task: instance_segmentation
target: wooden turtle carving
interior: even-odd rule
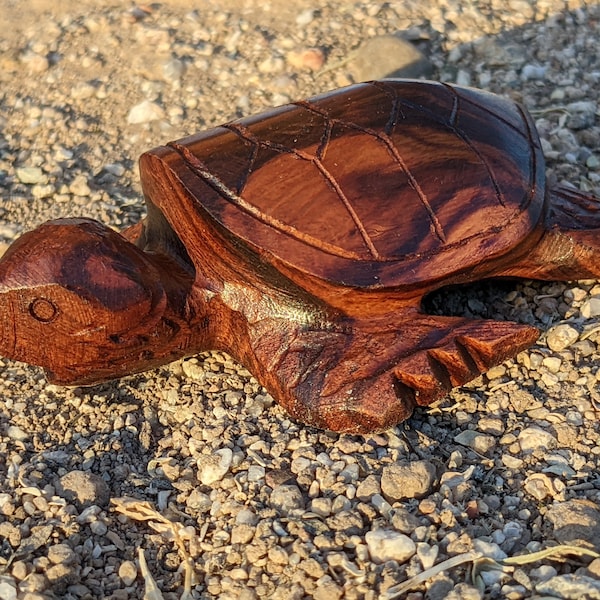
[[[600,277],[600,201],[572,190],[546,187],[542,151],[532,119],[519,104],[482,91],[423,81],[385,80],[356,85],[223,125],[153,150],[141,156],[140,167],[148,214],[144,222],[119,234],[90,219],[63,219],[49,222],[17,239],[0,261],[0,354],[44,367],[52,383],[85,385],[141,371],[208,349],[222,349],[244,364],[292,416],[306,423],[338,431],[365,432],[384,429],[406,419],[417,405],[426,405],[533,343],[539,335],[534,327],[514,323],[424,314],[420,304],[424,296],[439,287],[493,277],[520,277],[556,280]]]

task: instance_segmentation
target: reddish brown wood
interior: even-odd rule
[[[293,416],[309,424],[341,431],[362,432],[384,429],[409,417],[415,405],[426,405],[535,342],[536,328],[514,323],[428,315],[420,309],[423,296],[442,286],[492,277],[515,276],[553,280],[600,277],[599,199],[566,189],[546,189],[541,148],[531,117],[516,103],[484,92],[429,82],[386,80],[349,87],[218,127],[143,154],[139,163],[148,212],[145,222],[119,234],[90,219],[68,219],[50,222],[17,240],[0,261],[0,354],[44,367],[53,383],[85,385],[150,368],[207,349],[223,349],[245,365]]]

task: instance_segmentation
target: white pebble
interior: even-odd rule
[[[23,167],[15,169],[15,172],[18,179],[21,183],[28,184],[34,184],[47,183],[48,180],[47,175],[44,174],[41,168],[37,167]]]
[[[548,347],[552,350],[557,352],[565,349],[577,341],[579,337],[579,333],[573,326],[566,324],[559,324],[548,332],[546,340]]]
[[[130,124],[140,124],[163,119],[165,115],[164,110],[157,104],[147,100],[145,100],[131,108],[127,117],[127,122]]]
[[[375,563],[381,564],[393,559],[399,563],[404,563],[414,555],[416,551],[416,546],[412,539],[405,535],[396,531],[380,529],[368,532],[365,537],[371,559]]]
[[[518,439],[522,452],[530,452],[539,449],[554,449],[557,445],[557,439],[550,433],[538,427],[533,426],[523,429],[519,434]]]
[[[495,447],[496,441],[493,436],[483,434],[473,430],[465,430],[454,437],[454,441],[470,448],[481,454],[485,454]]]
[[[125,172],[125,167],[120,163],[111,163],[104,165],[103,169],[107,172],[116,177],[121,177]]]
[[[314,9],[306,9],[297,15],[296,20],[296,24],[303,27],[309,24],[313,21],[314,15]]]
[[[580,309],[580,312],[583,317],[588,318],[596,317],[600,315],[600,297],[592,297],[583,303]]]
[[[13,581],[4,580],[0,582],[0,597],[4,600],[16,600],[17,596],[17,588],[13,585]]]
[[[202,365],[197,362],[193,360],[188,361],[183,361],[181,365],[183,371],[186,377],[196,381],[200,381],[204,380],[206,376],[206,372]]]
[[[207,456],[202,456],[199,460],[199,478],[202,484],[209,485],[221,480],[229,470],[233,460],[233,453],[231,449],[227,448],[223,448],[216,451],[213,455]]]
[[[562,362],[561,359],[557,357],[550,356],[543,358],[542,363],[551,373],[559,373]]]
[[[522,67],[521,76],[524,81],[531,80],[539,80],[544,79],[547,71],[547,67],[542,66],[527,64]]]
[[[430,568],[434,566],[436,560],[439,552],[439,548],[437,545],[431,546],[424,542],[420,542],[416,544],[416,552],[419,559],[422,565],[425,570]]]

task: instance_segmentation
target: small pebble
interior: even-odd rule
[[[81,506],[84,507],[92,505],[103,506],[107,506],[110,496],[110,491],[106,482],[99,476],[91,472],[75,470],[67,473],[60,478],[57,487],[57,493],[61,496],[70,501],[74,501]]]
[[[0,597],[3,600],[17,600],[17,590],[16,583],[12,580],[5,580],[0,582]]]
[[[49,62],[47,57],[33,52],[28,52],[21,57],[21,61],[25,66],[28,71],[33,74],[39,74],[44,72],[48,70],[49,66]]]
[[[7,437],[12,440],[17,441],[23,442],[27,441],[30,437],[30,435],[20,427],[13,425],[7,426],[6,433]]]
[[[73,194],[77,196],[83,196],[81,197],[89,196],[91,192],[87,179],[86,175],[78,175],[69,186],[69,191]]]
[[[127,122],[133,125],[147,123],[152,121],[161,120],[165,118],[164,110],[157,104],[148,100],[145,100],[131,108],[127,116]]]
[[[325,62],[325,57],[323,51],[317,48],[312,48],[296,52],[289,52],[286,57],[287,62],[289,63],[291,67],[299,69],[304,69],[312,71],[317,71],[321,69]]]
[[[583,303],[580,309],[580,314],[587,319],[596,317],[600,316],[600,297],[592,297]]]
[[[380,529],[368,532],[365,536],[365,540],[369,550],[369,554],[373,562],[380,564],[393,560],[401,564],[405,562],[415,554],[417,547],[411,538],[401,533],[391,530]]]
[[[555,448],[557,445],[557,441],[555,436],[549,432],[538,427],[533,426],[524,429],[518,434],[518,439],[522,452],[530,452],[542,449],[549,450]]]
[[[96,520],[91,523],[90,524],[90,530],[91,530],[93,534],[102,536],[106,534],[108,530],[108,529],[107,525],[102,521],[100,520]]]
[[[434,566],[436,560],[439,553],[439,548],[436,544],[432,546],[428,544],[423,542],[416,543],[416,552],[424,570],[428,569]]]
[[[68,565],[77,562],[77,556],[73,549],[68,545],[64,543],[51,545],[48,550],[47,555],[51,563]]]
[[[594,545],[600,537],[600,510],[597,504],[589,500],[577,498],[555,504],[549,507],[545,515],[545,520],[552,525],[554,538],[561,544],[576,544],[582,541],[588,544]]]
[[[356,82],[387,77],[414,77],[425,76],[431,72],[432,66],[424,55],[411,43],[399,37],[392,35],[384,35],[365,40],[354,54],[349,59],[348,68]]]
[[[559,598],[595,600],[600,599],[600,580],[583,575],[569,574],[563,574],[539,583],[535,586],[535,590],[540,594]]]
[[[561,366],[562,362],[561,358],[550,356],[544,358],[542,362],[543,366],[544,366],[552,373],[559,373]]]
[[[546,341],[549,348],[554,351],[557,352],[561,351],[567,348],[577,341],[579,337],[579,333],[573,326],[566,324],[559,324],[551,329],[547,334]]]
[[[43,184],[47,183],[48,179],[47,175],[43,172],[41,168],[37,167],[20,167],[15,170],[16,175],[18,179],[21,183],[28,184]]]
[[[397,463],[384,468],[381,479],[381,486],[383,494],[395,501],[408,498],[416,498],[421,497],[430,491],[434,483],[436,475],[436,470],[434,464],[428,461],[421,460],[403,464]]]
[[[280,485],[274,489],[269,498],[271,506],[277,510],[283,515],[287,515],[296,510],[304,510],[305,503],[301,490],[295,485]]]
[[[133,584],[137,577],[138,572],[137,567],[135,563],[131,561],[123,561],[119,567],[118,574],[124,585],[129,586]]]
[[[453,438],[455,442],[470,448],[481,454],[486,454],[495,447],[496,441],[493,436],[487,435],[471,430],[465,430]]]
[[[233,459],[233,453],[231,449],[227,448],[218,449],[213,455],[202,455],[198,461],[199,472],[198,477],[203,485],[210,485],[222,480],[231,467]]]

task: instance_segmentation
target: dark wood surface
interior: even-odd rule
[[[427,315],[421,309],[422,296],[442,286],[502,276],[566,279],[600,277],[598,200],[567,189],[546,189],[540,145],[530,116],[515,103],[486,93],[441,84],[392,80],[354,86],[248,118],[158,148],[141,156],[140,169],[148,210],[146,221],[120,234],[87,219],[52,221],[18,239],[0,261],[0,354],[45,367],[50,380],[62,384],[89,384],[143,370],[208,349],[223,349],[246,366],[291,415],[309,424],[340,431],[365,432],[387,428],[409,417],[415,405],[426,405],[535,342],[537,329],[516,323]]]

